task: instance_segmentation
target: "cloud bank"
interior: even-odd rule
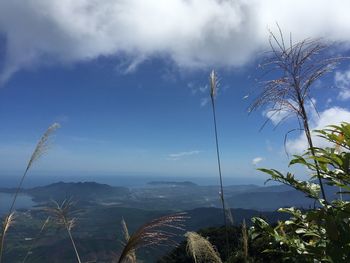
[[[347,12],[350,8],[350,1],[344,0],[283,0],[169,0],[165,1],[153,0],[40,0],[12,0],[10,1],[0,1],[0,45],[4,46],[3,58],[1,79],[5,80],[19,69],[35,67],[53,63],[71,63],[91,60],[103,56],[127,56],[132,68],[143,60],[153,56],[170,58],[178,67],[234,67],[241,66],[252,60],[267,44],[267,28],[276,29],[275,23],[278,22],[285,32],[293,32],[293,40],[309,37],[327,37],[327,39],[349,43],[350,39],[350,17]]]
[[[333,107],[320,112],[319,116],[316,114],[311,114],[311,120],[310,124],[311,130],[317,130],[325,128],[329,125],[336,125],[342,122],[350,122],[350,110],[338,107]],[[294,154],[299,154],[306,150],[308,146],[306,138],[304,134],[300,134],[300,136],[294,139],[288,140],[286,143],[286,148],[289,153]],[[323,147],[332,146],[328,142],[323,139],[319,137],[314,133],[312,135],[314,145],[317,147]]]

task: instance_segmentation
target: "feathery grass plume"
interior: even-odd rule
[[[47,129],[40,139],[35,148],[30,158],[26,168],[16,189],[16,191],[9,210],[8,215],[10,215],[5,218],[4,226],[2,230],[0,249],[0,263],[2,262],[3,251],[4,247],[5,229],[4,227],[9,224],[7,222],[10,218],[10,216],[13,212],[15,204],[25,178],[28,172],[34,163],[48,150],[49,142],[51,135],[61,126],[57,123],[54,123]]]
[[[213,69],[210,74],[209,80],[210,82],[210,94],[212,106],[213,118],[215,137],[216,149],[217,159],[218,169],[220,184],[220,199],[222,204],[223,218],[223,222],[225,227],[226,237],[226,241],[227,251],[229,251],[228,233],[227,224],[227,210],[225,204],[225,203],[222,174],[221,169],[221,165],[220,152],[218,139],[217,126],[216,116],[215,99],[217,92],[218,80],[216,72]]]
[[[9,214],[6,218],[4,222],[3,229],[4,229],[3,234],[5,236],[9,228],[14,224],[15,220],[15,212],[13,212]]]
[[[279,37],[271,32],[269,41],[270,45],[270,51],[261,65],[264,72],[264,76],[266,79],[268,74],[272,74],[272,78],[261,82],[263,89],[260,94],[251,105],[250,112],[259,108],[269,108],[269,117],[262,127],[262,129],[272,116],[283,116],[277,125],[292,115],[296,116],[299,123],[299,129],[293,129],[286,134],[285,141],[289,133],[296,130],[303,130],[307,139],[308,145],[314,156],[313,142],[309,125],[309,118],[306,106],[307,102],[315,108],[314,103],[310,96],[310,91],[313,87],[315,82],[327,73],[332,71],[335,67],[343,58],[327,58],[326,53],[329,46],[318,39],[306,39],[293,44],[291,35],[288,44],[285,41],[282,31],[277,24],[279,31]],[[322,197],[327,204],[327,200],[319,168],[317,170],[317,177],[320,185]],[[315,164],[318,168],[318,162],[315,159]]]
[[[122,230],[125,242],[122,244],[125,246],[129,240],[130,238],[130,237],[126,222],[125,221],[123,217],[121,222],[122,228]],[[131,250],[129,254],[127,256],[125,261],[129,263],[136,263],[137,261],[135,250],[136,249],[132,250]]]
[[[5,237],[8,230],[14,223],[15,217],[15,212],[11,212],[7,217],[6,215],[4,222],[3,222],[1,238],[1,245],[0,250],[1,248],[0,255],[0,261],[1,263],[2,256],[4,245]]]
[[[210,79],[210,95],[213,99],[214,98],[216,97],[217,89],[218,82],[216,73],[213,69],[210,74],[209,81]]]
[[[248,252],[249,254],[248,247],[248,233],[245,220],[243,220],[242,227],[242,241],[243,253],[244,259],[246,263],[248,262]]]
[[[35,161],[36,161],[45,153],[46,153],[49,147],[49,141],[52,134],[59,128],[60,128],[60,124],[56,123],[54,123],[48,128],[39,141],[29,161],[27,166],[26,171],[28,171]]]
[[[205,238],[195,232],[188,232],[184,235],[187,237],[187,251],[193,258],[195,262],[196,263],[205,263],[209,262],[214,263],[222,263],[222,259],[221,261],[219,254],[213,245]]]
[[[234,220],[230,207],[229,208],[226,204],[226,215],[228,224],[232,226],[234,225]]]
[[[130,259],[130,254],[135,253],[138,249],[142,247],[157,246],[165,246],[178,245],[173,239],[177,235],[174,231],[183,230],[183,223],[187,217],[185,213],[176,213],[178,214],[169,215],[158,218],[151,221],[143,225],[135,232],[129,237],[128,242],[124,246],[119,258],[118,263],[126,262]]]
[[[71,217],[73,213],[72,209],[74,205],[73,201],[70,199],[65,199],[60,205],[57,201],[52,201],[54,205],[51,207],[47,207],[45,210],[49,213],[56,224],[63,226],[66,230],[68,234],[77,259],[78,263],[81,263],[80,255],[79,254],[74,240],[71,231],[74,226],[75,226],[76,220],[74,217]]]
[[[40,139],[35,148],[29,160],[26,168],[24,173],[23,174],[19,184],[16,190],[16,192],[11,205],[9,213],[13,211],[16,200],[23,183],[24,180],[28,172],[32,166],[43,154],[47,152],[49,145],[50,138],[52,135],[60,126],[58,123],[54,123],[47,129]]]
[[[37,243],[41,235],[44,231],[46,227],[50,220],[50,216],[49,215],[43,223],[38,234],[37,235],[34,240],[29,247],[25,256],[22,262],[23,263],[25,263],[28,258],[32,253],[32,250],[33,248]]]

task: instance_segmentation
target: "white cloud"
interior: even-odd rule
[[[312,130],[318,129],[322,129],[329,125],[338,124],[342,122],[350,122],[350,110],[338,107],[332,107],[320,113],[319,117],[315,114],[310,115],[311,119],[310,126]],[[295,139],[287,140],[286,145],[287,151],[292,154],[301,153],[307,149],[308,145],[304,134],[300,134],[300,136]],[[329,146],[329,144],[323,139],[317,136],[313,133],[312,137],[313,139],[314,146],[320,147]]]
[[[259,164],[260,162],[264,160],[265,159],[261,157],[257,157],[252,160],[252,164],[255,165]]]
[[[286,110],[283,109],[279,110],[269,110],[265,111],[262,113],[263,115],[264,116],[271,120],[271,121],[274,125],[278,125],[281,122],[287,118],[288,118],[291,113],[290,110]]]
[[[342,100],[346,100],[350,99],[350,70],[346,71],[342,71],[344,72],[338,71],[335,74],[335,75],[334,79],[336,87],[340,90],[338,95],[338,99]]]
[[[347,12],[350,8],[350,1],[344,0],[329,1],[325,0],[261,0],[169,0],[165,1],[153,0],[41,0],[9,0],[0,2],[0,33],[5,39],[5,56],[1,78],[4,80],[21,68],[30,68],[51,63],[71,63],[90,60],[101,56],[122,55],[128,57],[131,66],[126,68],[126,72],[133,71],[138,64],[149,57],[158,56],[171,58],[179,67],[240,66],[255,58],[258,52],[267,45],[267,28],[276,29],[276,21],[286,33],[293,32],[294,41],[309,37],[323,37],[335,41],[350,42],[350,35],[343,32],[350,32],[350,17]]]
[[[185,157],[195,155],[197,155],[201,152],[198,150],[195,150],[191,151],[186,151],[177,153],[173,153],[168,155],[168,160],[178,160]]]
[[[292,116],[296,116],[296,113],[292,111],[292,110],[285,106],[282,106],[276,105],[276,107],[272,109],[268,109],[262,112],[262,115],[270,120],[275,126],[279,124],[287,119]],[[311,100],[306,101],[305,108],[306,110],[309,114],[314,115],[318,113],[315,110],[316,100],[315,98],[311,98]],[[289,102],[295,109],[299,108],[296,102],[291,101],[290,99]]]

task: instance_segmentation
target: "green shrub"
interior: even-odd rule
[[[313,147],[307,150],[305,154],[301,156],[295,156],[290,165],[300,164],[312,172],[309,182],[296,179],[294,175],[289,172],[285,175],[273,169],[258,169],[263,172],[267,173],[271,176],[271,180],[283,183],[292,187],[315,200],[315,205],[314,209],[305,211],[294,208],[282,208],[278,210],[291,215],[289,220],[279,222],[276,226],[271,226],[264,220],[260,218],[252,218],[253,226],[250,230],[250,236],[254,241],[265,240],[266,247],[264,252],[274,255],[279,255],[287,262],[350,262],[350,202],[342,199],[350,193],[350,123],[343,123],[340,125],[334,125],[330,126],[326,129],[317,131],[318,135],[328,141],[332,147],[327,147],[323,148]],[[329,203],[320,197],[320,186],[316,181],[318,175],[316,170],[318,170],[323,182],[330,187],[335,187],[339,188],[338,197]]]

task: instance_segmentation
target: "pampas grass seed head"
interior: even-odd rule
[[[195,262],[196,263],[205,263],[209,262],[214,263],[222,263],[222,261],[217,251],[213,245],[205,238],[198,234],[194,232],[187,232],[185,236],[187,237],[187,250],[189,254],[191,254]]]
[[[217,76],[215,71],[213,69],[210,74],[209,81],[210,79],[210,92],[211,92],[210,94],[212,98],[215,98],[217,91]]]

